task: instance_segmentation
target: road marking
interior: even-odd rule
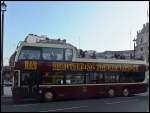
[[[128,102],[135,101],[140,101],[137,99],[133,99],[133,100],[121,101],[117,102],[105,103],[108,104],[115,104]]]
[[[18,107],[21,106],[19,107],[23,106],[22,107],[30,105],[39,105],[37,104],[23,104],[21,105],[13,105],[13,107]]]
[[[43,111],[39,111],[42,112],[52,112],[57,111],[68,110],[81,108],[87,108],[89,106],[77,106],[79,107],[74,107],[66,108],[62,108],[51,110]]]

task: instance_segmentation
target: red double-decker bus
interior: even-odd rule
[[[78,58],[77,48],[70,44],[69,44],[64,40],[54,40],[46,38],[42,38],[31,34],[27,36],[26,40],[20,43],[16,50],[15,59],[13,70],[13,84],[12,89],[13,99],[16,101],[21,101],[22,99],[31,98],[39,99],[41,101],[49,101],[62,99],[85,98],[94,97],[107,96],[112,97],[122,95],[127,96],[133,94],[143,93],[147,91],[147,82],[145,78],[146,67],[145,62],[141,61],[133,60],[124,60],[102,59],[94,59]]]

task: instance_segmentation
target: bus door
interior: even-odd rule
[[[14,70],[13,80],[12,87],[12,88],[16,88],[20,87],[20,70]]]
[[[27,90],[27,95],[30,97],[32,97],[34,93],[34,87],[37,86],[37,75],[36,77],[37,73],[35,72],[26,72],[22,73],[22,78],[24,78],[24,82],[22,84],[26,86]]]
[[[13,98],[15,101],[19,101],[21,96],[20,93],[20,70],[14,70],[13,75],[13,79],[12,83],[13,81],[12,86],[12,94]]]

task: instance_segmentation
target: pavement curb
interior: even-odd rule
[[[12,98],[12,96],[1,96],[1,98]]]
[[[139,94],[134,94],[136,95],[139,96],[137,95],[144,96],[149,96],[149,93],[143,93]]]

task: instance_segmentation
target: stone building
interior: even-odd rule
[[[143,28],[141,30],[137,31],[136,43],[135,50],[135,58],[137,59],[146,60],[146,61],[149,65],[149,23],[145,23],[147,24],[143,24]]]
[[[135,50],[135,59],[138,60],[146,60],[146,61],[149,66],[149,23],[145,23],[147,24],[143,24],[143,28],[141,30],[137,31],[136,43]],[[99,58],[107,58],[105,59],[109,58],[124,59],[134,59],[134,50],[125,50],[123,51],[107,51],[96,53],[96,57]]]

